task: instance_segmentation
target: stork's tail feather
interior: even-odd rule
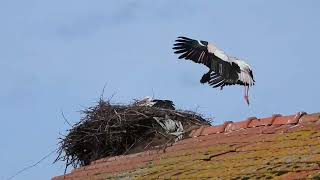
[[[210,78],[211,71],[208,72],[202,76],[201,80],[200,81],[201,83],[205,83],[209,82]]]

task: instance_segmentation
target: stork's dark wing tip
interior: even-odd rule
[[[184,55],[182,55],[178,57],[178,59],[182,59],[186,56]]]
[[[188,40],[193,40],[184,36],[179,36],[178,35],[177,40],[179,39]]]

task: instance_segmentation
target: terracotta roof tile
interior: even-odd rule
[[[306,178],[320,178],[320,113],[308,114],[300,112],[296,114],[288,116],[274,115],[271,117],[259,119],[255,117],[249,118],[243,121],[235,122],[228,121],[221,125],[213,126],[204,126],[192,132],[188,138],[173,144],[165,149],[161,148],[154,150],[128,155],[105,158],[93,162],[88,166],[75,169],[64,176],[58,176],[53,178],[53,180],[90,179],[167,179],[204,179],[208,178],[223,179],[267,179],[276,178],[283,179]]]
[[[195,137],[197,137],[201,135],[203,131],[206,127],[207,126],[203,126],[197,129],[192,131],[190,135],[190,136]]]
[[[274,115],[271,117],[259,119],[253,119],[249,125],[250,128],[255,127],[264,126],[268,126],[272,125],[274,121],[277,117],[278,117],[282,115],[277,114],[275,115]]]
[[[311,122],[319,121],[320,117],[320,113],[316,113],[312,114],[306,114],[301,117],[299,121],[302,123],[306,123]]]
[[[215,126],[211,126],[207,127],[202,131],[201,135],[207,135],[219,133],[225,132],[225,130],[228,125],[234,123],[231,121],[226,121],[224,124]]]
[[[248,120],[238,122],[230,123],[226,126],[225,131],[226,132],[234,131],[242,129],[245,129],[249,127],[249,125],[252,121],[253,120],[258,119],[255,117],[251,117],[247,119]]]

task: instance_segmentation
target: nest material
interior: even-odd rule
[[[209,125],[209,122],[193,112],[172,110],[159,108],[130,105],[113,105],[108,101],[100,99],[96,106],[90,107],[82,111],[84,117],[69,130],[66,136],[60,138],[58,154],[56,161],[61,160],[66,162],[66,168],[70,165],[77,167],[87,165],[93,161],[101,158],[138,152],[157,147],[163,147],[177,139],[177,134],[168,132],[163,126],[164,123],[159,124],[159,119],[165,120],[168,119],[172,122],[179,122],[183,127],[182,135],[202,125]]]

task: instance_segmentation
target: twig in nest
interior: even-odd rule
[[[63,111],[61,109],[61,114],[65,122],[71,127],[72,127],[71,123],[69,122],[65,116]]]
[[[174,138],[170,138],[163,146],[163,150],[162,148],[163,152],[166,152],[166,147],[167,149],[169,142],[171,147],[171,145],[172,145],[174,141],[173,142]]]
[[[46,155],[38,161],[35,163],[22,169],[7,179],[7,180],[11,180],[12,179],[18,175],[26,171],[31,168],[35,167],[36,166],[44,160],[46,159],[51,155],[57,151],[57,149],[56,149],[52,151]]]
[[[133,112],[139,115],[141,115],[146,118],[148,118],[150,117],[140,112],[135,110],[130,110]]]
[[[151,143],[153,143],[154,140],[152,139],[144,148],[144,149],[148,148]]]
[[[114,112],[116,116],[117,116],[121,123],[121,116],[119,115],[115,109],[114,108]]]

